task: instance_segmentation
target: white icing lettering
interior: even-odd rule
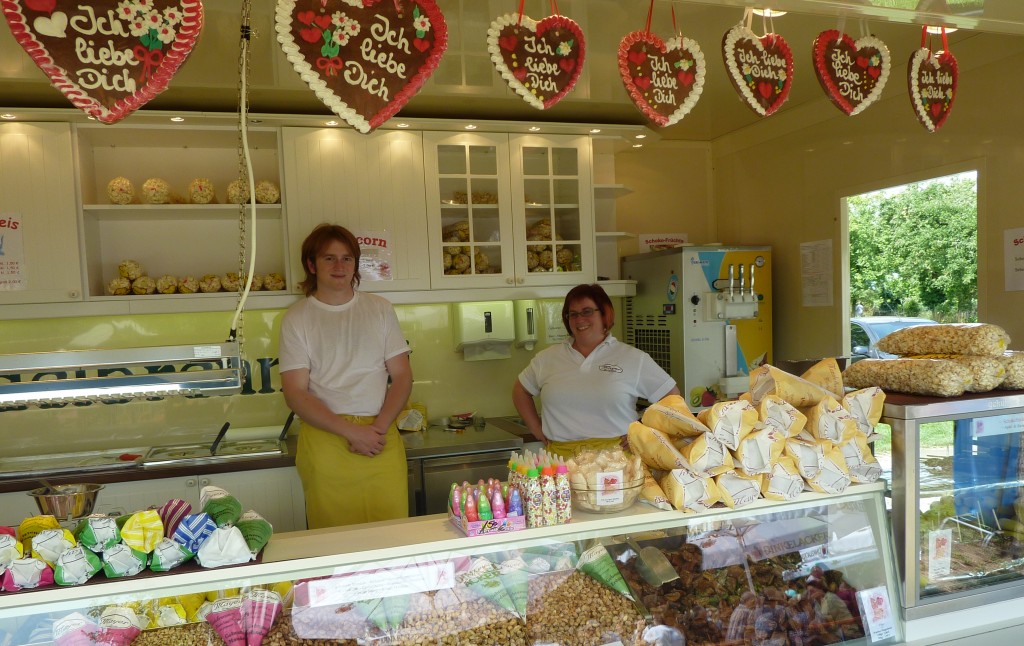
[[[676,105],[676,98],[673,93],[660,89],[654,89],[652,94],[654,103],[669,105]]]
[[[402,51],[407,54],[410,54],[409,42],[404,35],[404,27],[397,32],[390,28],[390,22],[386,16],[377,15],[378,22],[371,26],[370,33],[376,41],[386,43]]]
[[[129,93],[134,93],[136,90],[136,80],[130,77],[127,69],[119,70],[117,75],[108,78],[106,68],[99,70],[89,68],[85,68],[77,71],[78,79],[78,84],[85,89],[92,89],[101,88],[105,90],[110,90]]]
[[[130,33],[126,32],[122,23],[117,17],[113,9],[108,10],[105,17],[96,16],[93,7],[86,5],[79,5],[79,9],[85,10],[85,15],[77,14],[70,19],[70,25],[77,32],[84,35],[93,35],[98,33],[104,35],[128,37]]]
[[[524,40],[524,48],[527,53],[553,56],[555,52],[548,43],[542,40],[538,41],[535,36],[526,36]]]
[[[124,66],[133,66],[139,64],[131,50],[118,50],[111,39],[105,45],[96,49],[94,41],[81,38],[76,38],[75,49],[78,60],[84,64]]]
[[[556,75],[560,73],[560,69],[558,65],[543,58],[537,59],[531,57],[527,57],[524,66],[529,72],[535,75]]]
[[[358,61],[350,60],[345,65],[346,69],[343,75],[345,81],[354,86],[358,86],[372,95],[378,96],[385,102],[389,101],[389,93],[383,79],[379,78],[374,78],[367,74],[360,63]]]
[[[405,64],[395,61],[392,51],[384,51],[380,49],[375,49],[375,44],[372,39],[367,38],[362,41],[360,48],[360,52],[363,59],[368,62],[376,65],[387,73],[395,75],[402,79],[406,79],[406,71]],[[376,47],[380,46],[379,40]]]

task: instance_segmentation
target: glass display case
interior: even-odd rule
[[[892,518],[908,621],[1014,598],[1024,595],[1024,464],[1020,438],[1024,430],[1024,391],[998,391],[949,399],[893,394],[887,396],[881,423],[891,426],[893,454]]]
[[[752,643],[826,643],[839,639],[860,644],[897,643],[904,639],[884,506],[882,484],[854,486],[838,497],[807,493],[789,504],[761,501],[740,509],[715,509],[698,515],[659,510],[640,504],[612,516],[577,512],[571,524],[469,537],[440,515],[384,523],[275,535],[255,564],[205,570],[188,562],[172,572],[106,580],[101,573],[85,585],[0,593],[0,643],[30,644],[55,642],[55,633],[111,615],[145,617],[150,624],[132,644],[182,644],[233,643],[261,643],[252,636],[266,632],[263,644],[557,644],[569,645]]]

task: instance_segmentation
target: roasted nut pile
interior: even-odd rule
[[[207,622],[203,622],[185,624],[177,626],[142,631],[132,643],[133,646],[223,646],[224,642]],[[265,644],[271,643],[265,640]]]
[[[530,639],[528,643],[556,643],[562,646],[589,646],[620,641],[624,644],[643,643],[638,640],[646,623],[630,600],[602,585],[588,575],[574,571],[553,573],[536,577],[531,580],[527,613],[527,627]]]

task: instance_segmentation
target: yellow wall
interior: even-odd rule
[[[846,196],[966,170],[978,170],[979,317],[984,321],[999,324],[1016,340],[1011,347],[1024,349],[1024,291],[1004,292],[1003,230],[1024,226],[1021,210],[1024,164],[1024,137],[1020,124],[1024,87],[1006,80],[1008,72],[1024,66],[1021,39],[1007,36],[1004,48],[994,54],[973,50],[970,39],[959,44],[960,86],[950,117],[937,133],[929,133],[915,119],[907,93],[905,65],[894,65],[883,99],[855,117],[846,117],[824,97],[766,118],[756,125],[713,142],[710,169],[714,193],[709,199],[699,195],[683,173],[671,194],[671,183],[661,191],[635,193],[619,201],[619,211],[645,214],[642,231],[620,216],[622,229],[635,232],[689,230],[693,243],[719,241],[731,244],[767,244],[773,246],[773,289],[775,296],[774,347],[777,360],[846,354],[843,329],[847,313],[841,289],[847,258],[842,255],[845,238],[839,201]],[[833,307],[801,307],[800,242],[833,241]],[[663,176],[674,160],[691,163],[690,151],[673,149],[674,142],[662,142],[643,154],[619,153],[616,164],[636,177]],[[689,216],[710,204],[714,216],[703,230]],[[667,209],[665,195],[673,195],[684,202]],[[801,82],[814,82],[806,74]],[[625,208],[628,199],[636,207]],[[630,184],[621,174],[618,181]]]
[[[0,412],[4,455],[15,456],[211,441],[224,421],[230,421],[234,429],[282,425],[287,415],[276,367],[271,369],[269,385],[255,369],[250,394],[193,399],[174,397],[158,401],[135,401],[125,404],[94,403],[86,406]],[[543,345],[544,336],[532,352],[513,347],[510,359],[466,362],[454,351],[448,304],[396,305],[401,327],[413,350],[411,357],[414,380],[412,400],[426,403],[430,420],[470,410],[486,416],[514,415],[510,389],[517,375]],[[0,354],[220,342],[228,336],[232,313],[212,313],[19,320],[4,322]],[[243,322],[243,358],[258,366],[260,358],[276,361],[278,333],[283,310],[247,311]],[[621,320],[614,331],[622,337]],[[621,311],[619,300],[613,298],[617,311]],[[561,301],[550,301],[560,309]]]

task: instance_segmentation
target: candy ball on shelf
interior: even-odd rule
[[[156,291],[161,294],[171,294],[176,293],[177,289],[178,281],[176,277],[172,275],[163,275],[156,280]]]
[[[260,274],[253,273],[250,290],[253,291],[261,291],[264,287],[264,277]]]
[[[146,295],[153,294],[156,289],[156,281],[150,276],[143,275],[136,279],[132,283],[132,293],[139,295]]]
[[[118,266],[118,275],[131,281],[140,277],[143,273],[140,263],[134,260],[127,259],[120,262]]]
[[[113,279],[107,284],[107,293],[110,295],[126,295],[130,293],[131,289],[131,281],[126,278],[120,276]]]
[[[268,180],[262,180],[255,185],[255,194],[257,203],[264,204],[272,204],[277,203],[280,199],[280,190],[276,184]]]
[[[206,178],[196,178],[191,181],[188,188],[189,202],[196,204],[208,204],[213,202],[215,196],[212,182]]]
[[[185,276],[178,279],[177,288],[178,292],[182,294],[192,294],[199,291],[199,281],[193,276]]]
[[[227,194],[228,202],[235,204],[241,204],[249,202],[249,192],[248,181],[240,179],[236,179],[229,183],[227,190]]]
[[[240,291],[240,287],[242,283],[238,272],[229,272],[220,277],[221,285],[225,291]]]
[[[202,293],[211,293],[221,291],[221,282],[218,276],[211,274],[206,274],[199,281],[199,288]]]
[[[280,273],[272,272],[267,274],[264,280],[264,288],[269,291],[276,291],[283,290],[285,287],[284,277]]]
[[[170,187],[167,181],[159,178],[150,178],[145,181],[142,186],[142,197],[143,201],[149,204],[166,204],[171,202]]]
[[[119,205],[126,205],[131,203],[135,197],[135,188],[131,181],[124,177],[119,176],[111,180],[107,186],[107,193],[111,203]]]

